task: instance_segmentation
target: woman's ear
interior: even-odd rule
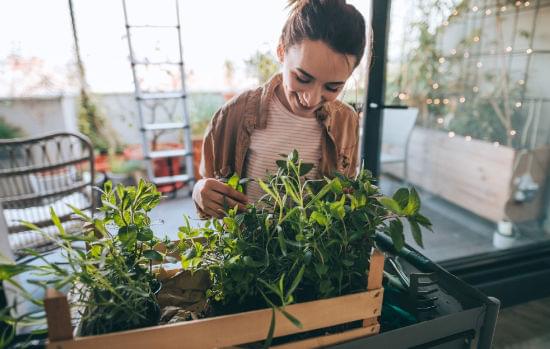
[[[277,55],[279,62],[280,63],[282,64],[283,63],[285,51],[282,42],[279,42],[278,46],[277,47]]]

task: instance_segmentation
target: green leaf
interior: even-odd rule
[[[419,225],[416,221],[412,220],[409,220],[409,222],[411,229],[412,234],[415,241],[420,247],[424,248],[422,238],[422,234],[421,229]]]
[[[342,187],[341,181],[336,177],[330,182],[331,184],[331,189],[334,193],[338,195],[342,193],[343,190]]]
[[[285,160],[276,160],[276,163],[279,169],[281,169],[285,170],[287,168],[287,164]]]
[[[300,166],[300,176],[303,176],[310,172],[313,168],[315,166],[311,163],[302,163]]]
[[[240,179],[237,173],[234,173],[229,179],[227,183],[228,186],[234,189],[237,189],[238,184],[239,186],[239,181]]]
[[[143,256],[148,259],[154,261],[162,261],[163,259],[163,255],[159,252],[155,250],[147,250],[143,251]]]
[[[295,317],[282,308],[277,308],[292,324],[298,328],[302,329],[303,327],[302,323]]]
[[[401,188],[393,195],[393,199],[399,204],[400,208],[404,209],[406,207],[409,200],[409,190],[406,188]]]
[[[273,306],[272,311],[272,313],[270,325],[268,332],[267,337],[262,347],[262,348],[266,349],[271,347],[271,344],[273,339],[275,327],[275,309]]]
[[[305,265],[303,265],[297,274],[292,283],[290,288],[287,293],[287,295],[292,295],[298,286],[302,279],[303,275],[305,271]]]
[[[420,214],[418,214],[414,216],[414,220],[422,226],[430,230],[430,231],[434,231],[432,229],[432,224],[430,220],[426,217]]]
[[[137,236],[137,240],[143,242],[152,240],[154,236],[153,231],[149,228],[141,228],[143,229],[139,229]]]
[[[387,197],[382,197],[378,199],[381,204],[387,209],[397,214],[401,214],[401,209],[398,203],[398,202],[391,198]]]
[[[411,216],[417,214],[420,208],[420,199],[418,194],[414,188],[411,188],[408,202],[406,207],[404,208],[403,213],[407,216]]]
[[[309,222],[310,220],[310,222],[314,221],[318,223],[318,224],[322,226],[326,226],[328,223],[327,217],[325,215],[318,211],[313,211],[310,216]]]
[[[272,198],[276,199],[277,197],[274,192],[270,189],[266,183],[261,180],[259,180],[258,183],[260,187],[265,193],[269,194]]]
[[[65,232],[64,228],[61,223],[59,218],[52,207],[50,207],[50,213],[51,219],[54,224],[57,228],[60,235],[62,236],[66,235]]]
[[[118,237],[122,244],[128,246],[128,245],[132,245],[136,242],[137,238],[138,230],[136,226],[132,224],[131,225],[125,226],[120,228],[118,232]]]
[[[390,236],[391,236],[394,247],[399,251],[404,247],[404,241],[403,226],[402,222],[398,219],[391,221],[389,227]]]
[[[284,257],[285,256],[287,255],[287,249],[282,228],[280,225],[277,225],[276,229],[277,233],[277,237],[280,249]]]

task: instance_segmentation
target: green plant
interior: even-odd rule
[[[0,139],[9,139],[21,137],[23,133],[21,129],[8,123],[3,117],[0,117]]]
[[[268,81],[279,69],[279,64],[274,54],[269,51],[265,52],[257,51],[247,60],[245,62],[247,68],[247,72],[250,77],[257,79],[258,83],[262,84]]]
[[[101,192],[103,218],[91,218],[76,208],[72,207],[75,214],[86,223],[81,235],[67,235],[56,213],[51,209],[51,217],[59,232],[59,236],[49,238],[62,251],[63,263],[50,262],[44,255],[32,250],[25,251],[34,258],[21,264],[16,264],[4,261],[0,262],[0,280],[13,286],[20,296],[38,306],[40,311],[44,304],[42,300],[37,300],[18,283],[15,277],[24,273],[28,281],[44,289],[53,288],[59,290],[72,289],[74,294],[71,305],[80,312],[80,335],[93,335],[153,325],[158,322],[160,312],[154,293],[160,288],[151,269],[152,260],[163,260],[165,256],[151,248],[159,242],[150,228],[149,211],[159,203],[160,195],[153,184],[140,181],[137,186],[124,187],[120,185],[113,189],[109,181]],[[44,324],[44,317],[38,313],[26,314],[14,316],[12,310],[17,310],[19,300],[4,311],[0,320],[13,326],[3,334],[3,343],[9,343],[18,327],[30,324]],[[28,227],[49,236],[38,227],[26,222]],[[42,260],[40,265],[31,264],[30,260]],[[87,249],[81,248],[86,243]]]
[[[313,166],[299,160],[298,152],[294,151],[284,160],[277,161],[278,171],[265,182],[260,180],[259,185],[266,193],[257,203],[248,206],[245,212],[237,212],[236,208],[228,207],[227,214],[221,222],[215,219],[211,220],[202,228],[191,228],[189,223],[180,228],[183,267],[193,271],[205,269],[211,273],[212,286],[208,294],[219,312],[226,313],[268,307],[279,310],[298,326],[300,322],[284,311],[284,306],[291,303],[327,298],[366,290],[366,273],[368,269],[370,252],[377,232],[389,234],[398,250],[404,245],[403,220],[408,221],[415,241],[422,246],[421,226],[431,229],[431,222],[419,213],[421,200],[414,189],[400,188],[393,197],[382,196],[372,181],[371,174],[363,170],[354,178],[347,178],[338,174],[332,179],[309,180],[306,176]],[[228,185],[238,189],[243,183],[236,175],[228,180]],[[202,243],[195,242],[200,236]]]

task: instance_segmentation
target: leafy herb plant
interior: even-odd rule
[[[353,179],[338,174],[333,178],[314,180],[306,179],[312,165],[300,161],[298,153],[294,151],[284,160],[277,161],[278,170],[265,181],[258,182],[265,194],[256,204],[248,206],[246,212],[237,212],[237,208],[230,208],[222,221],[210,220],[203,228],[193,229],[187,224],[180,228],[183,267],[192,270],[206,269],[211,273],[212,285],[209,295],[220,313],[227,313],[271,306],[280,311],[298,326],[300,322],[284,311],[284,306],[291,303],[327,298],[365,290],[370,253],[376,232],[383,232],[390,235],[396,248],[401,249],[404,244],[404,222],[409,224],[415,241],[422,246],[421,226],[431,229],[431,222],[420,213],[420,198],[414,189],[401,188],[391,197],[383,196],[375,185],[369,172],[363,170]],[[237,188],[240,182],[234,175],[227,183]],[[204,243],[197,243],[197,237],[201,237]]]

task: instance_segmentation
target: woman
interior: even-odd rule
[[[314,167],[308,177],[330,176],[336,171],[352,177],[355,173],[357,165],[358,135],[358,117],[353,109],[336,99],[355,68],[359,65],[365,49],[366,39],[365,20],[358,10],[344,0],[300,0],[289,2],[293,8],[283,28],[277,49],[277,55],[282,67],[282,73],[277,74],[263,86],[244,92],[227,103],[214,116],[205,134],[200,169],[203,178],[196,183],[193,190],[193,198],[201,216],[222,217],[224,207],[237,205],[243,210],[248,202],[256,201],[262,194],[256,182],[250,182],[246,189],[246,195],[227,186],[218,179],[231,176],[235,172],[241,176],[255,179],[264,177],[267,172],[276,172],[275,159],[296,149],[304,162],[313,163]]]

